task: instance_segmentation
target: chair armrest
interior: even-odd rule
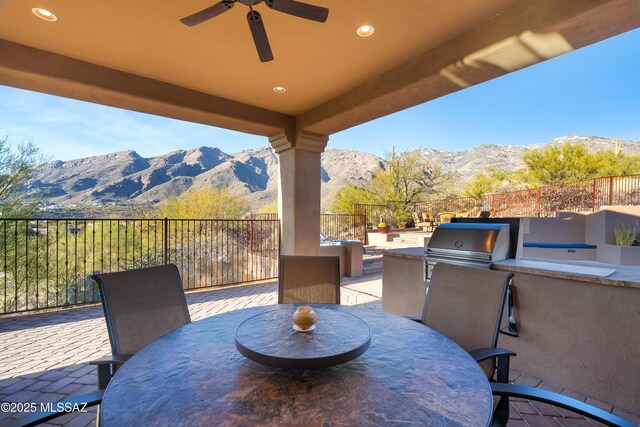
[[[99,359],[89,361],[89,365],[99,365],[112,364],[121,365],[125,363],[132,355],[108,355],[110,356],[105,356]]]
[[[495,383],[491,383],[492,394],[499,396],[516,397],[538,401],[569,410],[614,427],[637,427],[634,423],[595,407],[560,394],[528,386],[513,384]]]
[[[516,353],[510,350],[502,348],[482,348],[469,351],[469,353],[478,363],[489,359],[503,357],[513,357],[517,355]]]
[[[58,402],[52,403],[52,411],[39,411],[33,412],[4,424],[5,427],[29,427],[34,426],[71,412],[82,411],[86,408],[100,404],[104,394],[104,390],[96,390],[96,391],[81,395],[69,397]]]
[[[99,390],[104,390],[120,365],[124,364],[132,355],[110,355],[89,362],[90,365],[97,365],[97,381]]]
[[[497,363],[495,364],[496,370],[496,374],[495,381],[502,383],[509,383],[510,357],[516,356],[516,353],[510,350],[501,348],[483,348],[470,351],[469,353],[478,363],[490,359],[497,359]]]

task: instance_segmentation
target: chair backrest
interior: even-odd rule
[[[422,217],[424,221],[429,222],[434,222],[435,220],[434,212],[426,211],[422,213]]]
[[[281,256],[279,266],[279,282],[278,303],[313,303],[340,304],[340,258],[336,256]]]
[[[191,321],[178,268],[173,264],[154,267],[95,275],[91,277],[98,283],[102,297],[102,302],[113,354],[133,354],[147,344],[165,334]]]
[[[414,220],[414,221],[416,224],[420,222],[421,222],[421,220],[417,212],[412,212],[412,216]]]
[[[462,266],[439,262],[433,268],[422,317],[422,323],[440,332],[454,341],[467,351],[483,348],[492,348],[496,346],[508,285],[514,273]],[[494,365],[493,361],[480,363],[488,377],[492,377]]]
[[[442,223],[450,222],[451,218],[455,218],[455,214],[453,213],[441,213],[439,216],[439,222]]]

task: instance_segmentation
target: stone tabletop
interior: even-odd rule
[[[371,338],[370,329],[366,322],[354,315],[343,311],[320,308],[314,310],[318,319],[314,330],[299,333],[292,328],[292,316],[294,312],[288,305],[251,316],[238,326],[235,339],[238,350],[248,358],[257,362],[272,366],[291,369],[314,368],[322,368],[344,363],[359,356],[369,347]]]
[[[343,426],[360,425],[400,425],[483,426],[488,424],[492,409],[492,398],[488,381],[479,366],[464,350],[447,338],[417,322],[382,312],[345,306],[314,305],[314,308],[352,314],[364,320],[371,329],[371,346],[363,355],[349,362],[332,367],[314,370],[287,370],[269,367],[247,359],[236,350],[234,340],[236,327],[251,316],[287,306],[280,305],[239,310],[211,317],[187,325],[160,338],[137,353],[117,372],[108,387],[101,408],[103,426],[165,425],[169,426],[264,425],[298,424]]]

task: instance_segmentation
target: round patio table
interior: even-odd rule
[[[485,426],[489,424],[492,411],[492,396],[488,381],[480,366],[459,346],[441,334],[419,323],[377,310],[333,305],[312,305],[316,308],[353,314],[367,323],[371,331],[371,342],[367,352],[348,362],[328,368],[308,370],[279,369],[254,362],[241,355],[235,347],[236,328],[249,318],[263,312],[289,308],[293,314],[295,305],[276,305],[238,310],[210,317],[184,326],[167,334],[143,348],[121,367],[111,381],[104,395],[100,413],[103,426],[131,426],[148,425],[161,426],[264,425],[303,424],[342,426],[363,425],[428,425]],[[268,333],[269,323],[265,322],[264,333]]]

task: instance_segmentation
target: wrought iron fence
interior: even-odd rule
[[[277,271],[279,250],[279,224],[277,220],[139,219],[0,219],[0,265],[2,269],[0,280],[0,314],[99,302],[100,295],[96,284],[90,278],[91,274],[124,270],[171,263],[176,264],[180,270],[185,290],[274,278],[278,275]]]
[[[366,243],[366,238],[365,215],[359,214],[321,214],[321,230],[330,240],[359,240],[364,243]]]
[[[476,212],[478,213],[483,210],[485,203],[484,199],[478,199],[470,197],[462,197],[453,196],[445,198],[416,202],[409,205],[410,209],[417,213],[426,212],[431,212],[435,214],[448,213],[463,213],[467,214],[472,212]]]
[[[432,212],[436,214],[447,212],[463,216],[478,216],[481,211],[489,211],[493,217],[555,216],[559,211],[582,212],[595,211],[606,205],[640,205],[640,175],[621,176],[598,178],[562,184],[508,192],[485,195],[480,197],[459,197],[455,196],[439,199],[434,199],[406,204],[406,210],[417,212]],[[386,223],[393,221],[386,218],[391,215],[391,208],[397,208],[397,202],[389,202],[385,205],[367,204],[354,204],[354,213],[363,214],[368,228],[373,228],[381,216]]]
[[[351,214],[332,214],[322,213],[320,219],[320,230],[327,237],[332,240],[359,240],[366,244],[366,240],[365,215],[357,213]],[[259,219],[278,220],[278,213],[250,213],[250,219]]]
[[[402,215],[403,212],[410,212],[412,204],[399,201],[387,201],[386,204],[354,204],[354,215],[364,215],[367,229],[376,229],[378,223],[382,222],[391,227],[403,227],[406,220],[410,219],[411,215]]]
[[[354,215],[364,215],[365,219],[365,224],[367,229],[374,229],[379,221],[384,221],[384,217],[388,215],[387,205],[375,204],[354,204]]]
[[[253,212],[249,214],[249,219],[254,220],[278,220],[278,213],[253,213]]]

